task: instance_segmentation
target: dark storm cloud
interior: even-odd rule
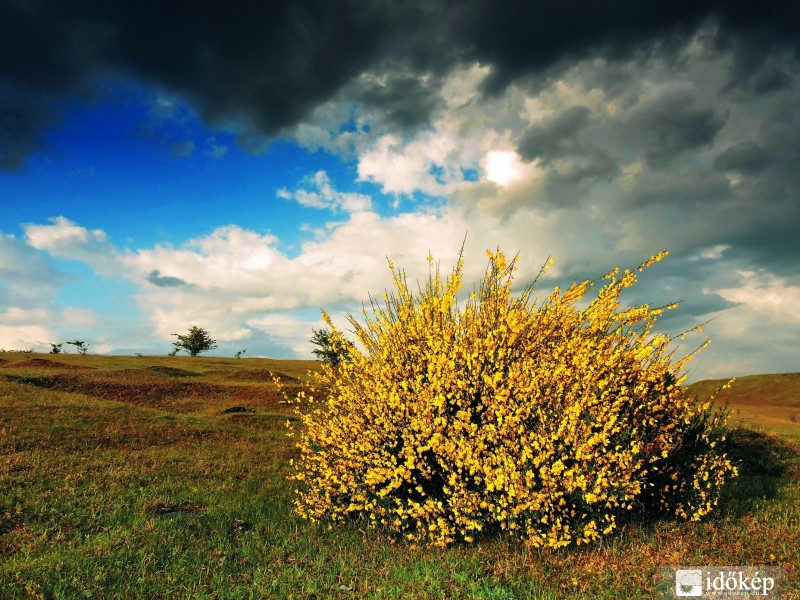
[[[180,278],[171,276],[162,276],[159,270],[153,270],[146,279],[150,283],[159,287],[178,287],[187,285],[186,281]]]
[[[517,150],[521,157],[528,161],[539,159],[541,165],[548,166],[555,160],[561,158],[568,158],[571,166],[565,170],[548,172],[546,182],[547,196],[556,207],[572,204],[582,195],[575,185],[590,182],[597,179],[611,179],[618,173],[619,167],[613,158],[596,143],[596,135],[592,135],[590,128],[591,111],[582,105],[567,109],[542,123],[533,126],[523,133],[517,146]]]
[[[494,67],[492,82],[498,89],[516,77],[547,67],[564,58],[583,58],[587,52],[602,53],[611,58],[627,58],[652,50],[657,42],[662,50],[680,46],[702,25],[712,20],[720,26],[716,44],[747,52],[749,59],[740,61],[743,72],[761,66],[765,50],[789,45],[797,53],[797,35],[800,12],[796,3],[786,0],[755,2],[747,0],[717,0],[690,2],[619,0],[604,2],[585,2],[581,0],[557,0],[536,2],[518,0],[511,2],[467,2],[458,23],[464,23],[464,37],[469,39],[473,54]]]
[[[386,81],[359,82],[354,88],[360,100],[370,106],[379,108],[388,120],[403,127],[413,127],[425,123],[439,103],[438,90],[439,80],[424,81],[412,73],[403,73],[388,77]]]
[[[39,137],[43,129],[57,121],[57,115],[50,105],[52,99],[41,93],[26,93],[4,82],[0,76],[0,170],[15,170],[23,165],[25,157],[36,150],[40,142]]]
[[[578,133],[589,123],[590,110],[582,106],[577,106],[568,109],[541,125],[531,127],[522,137],[517,149],[521,157],[527,160],[532,160],[539,157],[551,158],[574,153],[579,149]]]
[[[670,205],[701,209],[706,205],[712,205],[726,201],[731,195],[731,189],[728,181],[722,174],[711,172],[694,171],[678,173],[660,178],[654,176],[638,183],[631,192],[629,200],[632,204],[640,208],[644,208],[654,205]]]
[[[301,121],[315,108],[370,70],[390,73],[399,65],[404,77],[392,78],[384,89],[354,85],[355,100],[386,105],[390,115],[400,126],[424,123],[434,108],[435,79],[460,62],[477,62],[492,67],[487,89],[496,91],[517,78],[546,69],[562,60],[601,54],[611,58],[627,58],[680,43],[709,20],[718,24],[718,44],[748,55],[735,64],[742,78],[761,77],[760,90],[781,86],[781,68],[765,69],[765,55],[782,50],[797,54],[798,4],[788,1],[711,0],[692,2],[617,0],[590,2],[567,0],[494,2],[490,0],[392,2],[385,0],[340,1],[304,0],[265,2],[158,1],[112,2],[105,0],[5,0],[0,8],[0,155],[4,169],[16,166],[41,142],[43,131],[52,124],[52,103],[66,94],[85,90],[94,78],[109,75],[133,77],[180,94],[209,122],[236,121],[252,129],[247,134],[270,136]],[[434,87],[421,83],[428,76]]]
[[[800,283],[797,266],[800,262],[800,236],[797,231],[800,220],[800,203],[797,198],[800,187],[800,138],[797,134],[800,129],[800,107],[795,100],[762,127],[760,145],[767,148],[774,161],[753,176],[754,182],[749,196],[757,201],[751,202],[746,219],[748,226],[742,229],[733,241],[737,246],[748,249],[755,260],[768,265],[773,272]],[[762,166],[763,160],[751,154],[747,146],[734,146],[728,159],[736,164],[741,172],[747,174],[746,167]]]
[[[677,91],[658,98],[634,111],[630,119],[628,131],[638,138],[637,143],[642,144],[648,163],[655,167],[663,167],[684,152],[710,145],[724,124],[724,117],[716,113],[713,109],[695,107],[691,92]]]
[[[762,145],[750,142],[743,143],[731,146],[721,153],[714,161],[715,168],[725,171],[738,171],[749,174],[759,173],[768,167],[776,161],[776,157],[774,153]]]
[[[800,221],[800,210],[794,207],[786,207],[786,211],[769,221],[764,220],[755,227],[749,230],[743,229],[729,239],[734,247],[733,255],[746,257],[754,264],[767,266],[773,274],[783,277],[793,285],[800,285],[800,277],[797,267],[800,262],[800,244],[797,225]],[[753,219],[758,221],[760,216],[753,214]]]
[[[238,119],[269,136],[285,126],[296,122],[388,50],[383,46],[396,38],[391,31],[408,29],[412,11],[381,3],[376,5],[316,0],[301,2],[162,2],[155,0],[122,3],[97,0],[67,0],[48,2],[4,2],[0,11],[0,84],[17,95],[34,94],[54,97],[86,87],[93,78],[108,74],[131,76],[184,95],[207,120]],[[1,148],[3,161],[11,165],[36,142],[46,125],[37,113],[19,115],[3,96],[0,111],[1,140],[8,137],[22,141]]]

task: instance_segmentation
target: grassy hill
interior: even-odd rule
[[[718,403],[723,405],[727,403],[731,412],[731,423],[786,437],[800,443],[800,373],[754,375],[738,378],[732,387],[722,392],[717,399]],[[728,380],[705,380],[694,384],[688,388],[701,397],[708,396]]]
[[[292,512],[293,488],[285,479],[295,449],[285,430],[285,420],[295,418],[276,387],[275,378],[290,392],[299,388],[314,362],[200,357],[126,357],[2,353],[0,357],[0,597],[5,598],[622,598],[652,598],[659,581],[659,565],[782,565],[789,576],[788,597],[800,595],[800,464],[797,447],[783,440],[796,437],[791,418],[797,411],[798,375],[742,378],[729,397],[735,418],[751,426],[780,433],[780,438],[741,428],[730,435],[729,450],[741,465],[741,476],[728,486],[719,510],[706,522],[688,523],[669,519],[627,522],[603,542],[576,549],[532,549],[498,535],[467,547],[419,548],[393,540],[356,522],[331,529],[299,520]],[[692,388],[699,393],[714,383],[700,382]]]

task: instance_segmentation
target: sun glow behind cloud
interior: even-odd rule
[[[484,168],[486,175],[486,179],[502,187],[505,187],[526,178],[531,167],[523,164],[516,152],[512,151],[495,150],[487,153],[484,163]]]

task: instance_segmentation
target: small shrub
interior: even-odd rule
[[[348,360],[349,353],[347,349],[349,342],[340,336],[332,335],[331,331],[327,329],[312,329],[312,337],[309,341],[318,348],[312,351],[318,359],[329,363],[333,366],[337,366],[342,362]]]
[[[75,340],[66,342],[66,344],[75,346],[76,350],[81,355],[85,355],[88,350],[88,345],[84,340]]]
[[[217,348],[216,344],[217,340],[212,339],[206,330],[193,324],[185,335],[174,333],[172,335],[177,337],[177,341],[173,343],[174,348],[170,356],[174,356],[182,349],[186,351],[193,357],[199,354]]]
[[[337,366],[325,363],[313,392],[299,394],[299,455],[291,477],[297,482],[296,510],[301,516],[314,521],[360,517],[406,538],[444,545],[457,541],[472,542],[480,532],[499,527],[533,545],[554,547],[588,543],[614,530],[621,515],[638,510],[696,520],[712,511],[725,480],[737,473],[719,445],[724,438],[725,415],[684,391],[682,369],[695,353],[676,361],[669,350],[670,336],[652,333],[657,316],[672,306],[620,308],[620,294],[637,280],[633,271],[608,273],[591,302],[582,302],[598,282],[573,283],[565,292],[557,288],[543,300],[531,300],[532,285],[517,297],[510,291],[516,264],[499,252],[489,254],[489,264],[480,288],[459,308],[455,300],[461,286],[463,259],[445,281],[429,256],[430,274],[427,285],[413,293],[404,274],[390,263],[396,289],[363,313],[364,325],[350,314],[349,320],[362,349],[347,343],[324,312],[332,342],[346,345],[348,357]],[[640,266],[640,271],[664,257],[663,252]],[[325,401],[315,402],[313,393],[326,393]]]

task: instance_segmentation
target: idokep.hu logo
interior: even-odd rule
[[[675,579],[675,591],[677,596],[701,597],[703,592],[703,574],[702,570],[696,569],[677,569]]]
[[[658,588],[660,598],[681,598],[685,597],[706,598],[743,598],[747,597],[772,598],[779,598],[783,579],[783,571],[777,567],[735,567],[706,566],[700,567],[661,568],[661,581]]]

